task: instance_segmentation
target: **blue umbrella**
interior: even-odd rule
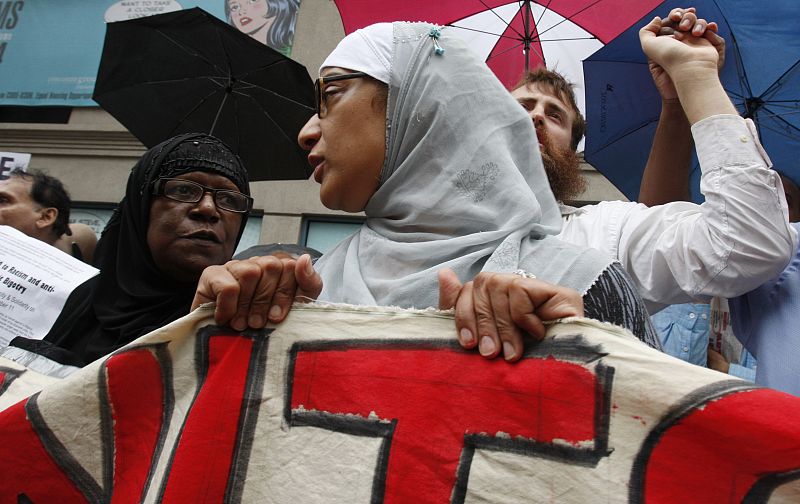
[[[743,117],[751,117],[756,123],[761,141],[777,169],[800,184],[800,40],[795,23],[800,17],[800,2],[796,0],[697,0],[693,3],[700,17],[719,23],[719,34],[726,39],[726,63],[721,75],[723,86]],[[638,30],[657,14],[663,18],[673,8],[683,6],[669,0],[656,8],[611,42],[584,61],[587,119],[585,159],[602,173],[631,200],[637,199],[642,176],[659,117],[661,100],[650,75],[638,38]],[[692,199],[697,202],[702,201],[699,186],[700,171],[695,157],[691,175]]]

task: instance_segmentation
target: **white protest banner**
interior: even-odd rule
[[[11,172],[15,169],[19,169],[26,172],[31,158],[31,154],[27,153],[0,152],[0,180],[6,180]]]
[[[552,325],[544,342],[528,342],[520,362],[486,359],[457,345],[452,315],[431,311],[411,311],[345,306],[295,305],[285,322],[276,327],[242,333],[213,325],[213,308],[204,307],[18,402],[10,397],[35,390],[36,375],[0,360],[0,400],[9,407],[0,412],[0,502],[138,502],[399,503],[662,502],[667,503],[800,502],[800,398],[682,362],[647,347],[619,328],[581,318]]]
[[[43,338],[55,322],[69,295],[77,286],[96,275],[98,270],[39,240],[32,238],[9,226],[0,226],[0,347],[6,346],[13,337],[21,336],[36,339]]]

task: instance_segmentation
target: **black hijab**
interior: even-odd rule
[[[93,265],[100,269],[100,274],[73,291],[62,312],[42,344],[15,339],[13,344],[48,356],[65,364],[83,365],[189,313],[197,283],[180,283],[160,272],[153,260],[147,242],[153,182],[161,177],[173,177],[192,171],[212,172],[228,178],[245,194],[250,194],[247,173],[240,160],[224,143],[212,136],[194,133],[177,136],[149,149],[132,169],[127,184],[126,193],[103,232],[96,249]],[[236,242],[240,240],[248,217],[244,213]],[[41,351],[52,344],[68,352],[57,349]]]

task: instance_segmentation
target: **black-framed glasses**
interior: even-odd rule
[[[325,84],[336,81],[357,78],[369,77],[369,75],[363,72],[354,72],[352,73],[340,74],[323,77],[321,75],[315,82],[315,106],[318,117],[323,118],[327,111],[325,95],[323,93]]]
[[[249,211],[253,203],[253,199],[241,192],[228,189],[216,189],[207,187],[195,182],[178,178],[159,178],[153,184],[153,194],[177,201],[188,203],[197,203],[202,199],[205,193],[211,193],[215,204],[219,209],[237,213],[245,213]]]

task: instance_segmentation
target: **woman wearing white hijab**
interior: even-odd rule
[[[544,282],[576,289],[583,298],[586,315],[627,327],[648,345],[659,347],[642,302],[619,265],[597,251],[580,249],[552,237],[560,230],[560,212],[547,182],[531,121],[488,69],[457,38],[428,23],[380,23],[347,35],[322,65],[318,87],[318,115],[311,118],[298,137],[309,153],[322,202],[330,208],[366,212],[366,224],[318,260],[317,267],[324,281],[320,300],[367,305],[388,305],[423,308],[439,304],[437,272],[449,267],[462,281],[479,277],[459,292],[451,272],[442,275],[444,281],[455,288],[457,323],[462,344],[467,347],[478,346],[482,354],[490,358],[502,352],[509,361],[522,356],[519,326],[531,333],[533,325],[508,307],[519,304],[520,293],[539,316],[565,316],[569,311],[542,309],[567,302],[565,290]],[[509,275],[519,270],[540,280]],[[486,311],[495,322],[487,324],[480,312]]]

